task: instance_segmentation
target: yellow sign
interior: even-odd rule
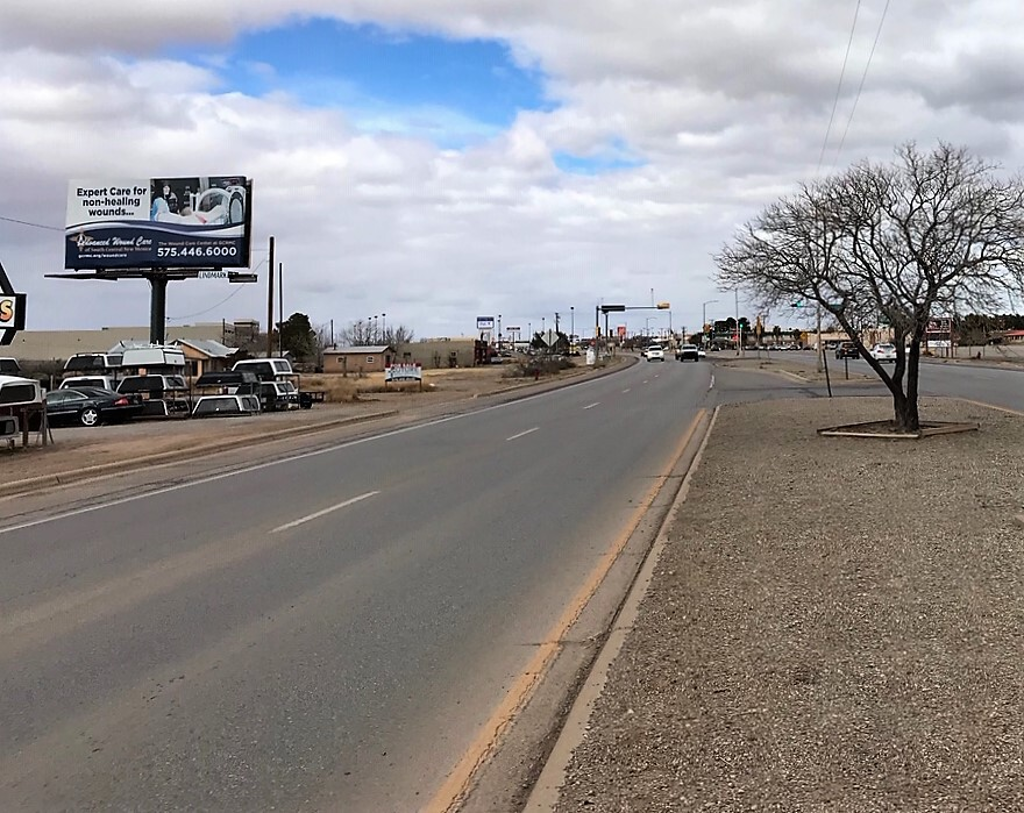
[[[666,310],[670,309],[670,302],[661,302],[657,304],[656,308],[660,310]]]

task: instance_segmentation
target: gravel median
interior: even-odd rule
[[[981,432],[909,441],[817,438],[813,430],[832,423],[876,419],[889,411],[887,398],[763,402],[723,409],[675,523],[635,626],[615,661],[585,737],[570,763],[557,810],[622,811],[749,810],[805,811],[1024,811],[1024,533],[1016,520],[1024,504],[1024,418],[955,401],[923,400],[927,419],[978,422]]]

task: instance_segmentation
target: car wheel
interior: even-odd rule
[[[100,416],[98,410],[94,408],[86,408],[81,411],[79,415],[79,420],[83,427],[93,427],[99,424],[100,420]]]

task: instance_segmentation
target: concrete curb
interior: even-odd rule
[[[378,420],[399,414],[399,410],[388,410],[369,414],[335,419],[303,426],[284,429],[257,435],[238,437],[184,449],[166,452],[134,460],[118,460],[70,471],[53,473],[0,484],[0,496],[10,496],[41,488],[63,485],[112,473],[125,472],[167,463],[173,463],[196,457],[203,457],[249,445],[261,445],[279,440],[313,434],[335,428]]]
[[[669,542],[669,532],[689,494],[691,483],[699,468],[722,407],[718,406],[705,421],[703,435],[687,465],[679,486],[651,544],[640,561],[637,571],[611,623],[607,634],[590,667],[588,674],[572,701],[562,726],[522,809],[526,813],[552,813],[557,807],[561,791],[574,750],[585,738],[594,706],[604,691],[612,664],[620,653],[639,616],[641,605],[648,592],[662,553]]]

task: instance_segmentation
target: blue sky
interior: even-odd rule
[[[371,132],[396,132],[427,137],[441,146],[458,148],[479,139],[492,136],[510,126],[519,110],[550,110],[554,106],[545,96],[543,75],[515,64],[506,45],[497,41],[459,41],[421,34],[400,34],[369,25],[350,25],[331,20],[316,19],[240,36],[227,55],[213,55],[201,50],[175,50],[171,56],[211,65],[222,75],[227,89],[257,96],[284,91],[308,106],[342,108],[358,128]]]

